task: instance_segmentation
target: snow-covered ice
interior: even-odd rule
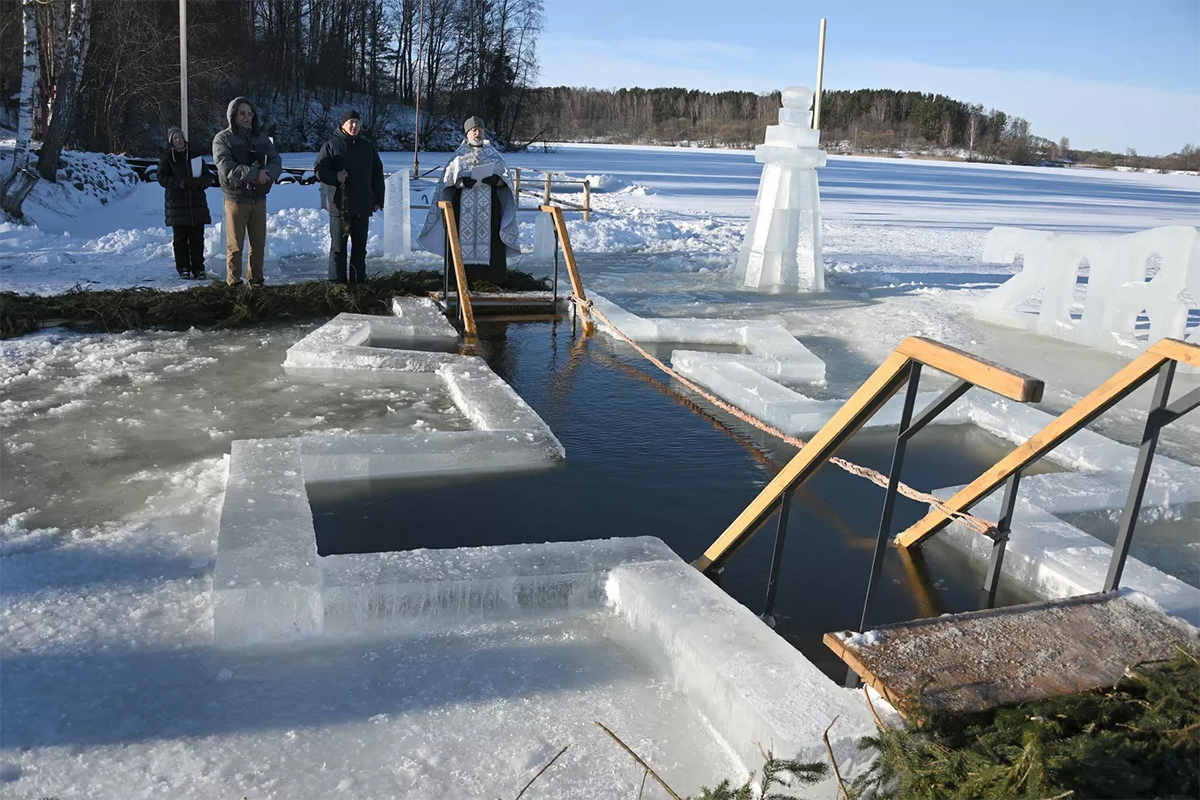
[[[430,587],[326,594],[321,625],[348,626],[347,635],[250,650],[214,647],[213,572],[232,441],[278,436],[308,437],[389,435],[402,428],[468,433],[495,411],[463,412],[455,400],[483,375],[445,376],[360,369],[332,381],[319,363],[282,370],[285,351],[317,326],[284,324],[247,330],[78,334],[53,329],[0,344],[0,421],[4,428],[0,540],[0,782],[13,796],[511,796],[569,740],[573,747],[539,782],[547,796],[635,796],[641,773],[590,721],[608,723],[683,792],[738,773],[772,715],[746,710],[726,748],[714,734],[716,716],[690,693],[752,664],[693,671],[704,630],[688,628],[654,600],[691,568],[665,559],[660,573],[638,562],[604,569],[605,604],[579,615],[484,619],[447,631],[383,632],[363,609],[416,609]],[[636,191],[594,192],[592,223],[567,218],[586,286],[638,317],[776,321],[825,366],[825,384],[796,386],[815,404],[846,398],[905,336],[922,334],[1048,381],[1042,412],[1059,413],[1127,363],[1120,355],[975,320],[973,306],[1016,270],[981,258],[988,230],[1000,226],[1109,236],[1200,222],[1200,180],[1189,177],[830,157],[821,174],[827,293],[786,297],[736,292],[732,275],[762,170],[748,151],[570,145],[514,158],[514,165],[580,175],[607,175]],[[38,185],[28,207],[37,228],[0,224],[0,283],[6,291],[58,292],[71,287],[176,286],[158,185],[128,185],[84,201],[59,186]],[[270,193],[271,282],[325,277],[328,224],[315,186],[282,185]],[[747,620],[719,649],[732,659],[748,649],[784,657],[748,610],[717,603],[711,583],[681,604]],[[1070,508],[1033,509],[1082,489],[1082,476],[1062,473],[1023,480],[1030,528],[1068,516]],[[1149,398],[1148,386],[1109,411],[1093,428],[1125,448],[1139,440]],[[1193,413],[1164,430],[1159,453],[1194,471],[1200,422]],[[506,596],[546,606],[563,597],[594,597],[596,582],[535,582]],[[1187,513],[1190,474],[1157,483],[1148,503]],[[346,567],[324,571],[324,587],[371,586],[364,561],[338,556]],[[1101,562],[1093,540],[1062,539],[1057,562]],[[384,222],[375,216],[369,272],[398,266],[379,256]],[[350,346],[387,355],[385,335],[369,332]],[[679,671],[665,667],[646,641],[677,648]],[[438,260],[414,252],[405,268],[441,268]],[[1099,451],[1086,441],[1077,444],[1081,473]],[[387,170],[406,169],[411,156],[385,153]],[[285,164],[311,168],[312,154],[287,154]],[[1016,532],[1006,561],[1024,570]],[[1120,495],[1111,481],[1082,500]],[[531,242],[535,214],[522,214],[523,238]],[[642,585],[609,580],[650,570]],[[1186,374],[1175,381],[1180,394],[1198,383]],[[513,265],[546,275],[528,259]],[[791,687],[809,678],[781,673]],[[414,183],[412,203],[427,202]]]

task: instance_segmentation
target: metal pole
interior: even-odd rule
[[[882,511],[875,550],[859,630],[866,631],[870,606],[879,580],[886,551],[900,476],[908,438],[905,434],[912,418],[922,366],[919,362],[912,361],[909,366],[908,389],[906,394]]]
[[[1156,447],[1159,433],[1162,426],[1177,362],[1169,359],[1160,368],[1156,386],[1131,484],[1104,587],[1105,592],[1112,592],[1118,587],[1130,547],[1132,534],[1136,524]]]
[[[187,13],[186,8],[187,0],[179,0],[179,40],[180,62],[181,118],[181,126],[185,139],[189,139],[189,127],[188,123],[189,113],[188,97],[187,50]]]
[[[813,130],[819,130],[820,124],[821,101],[823,81],[823,69],[825,46],[827,18],[822,18],[820,25],[819,49],[816,84],[814,99],[812,126]]]
[[[778,583],[778,574],[780,569],[790,511],[792,491],[785,491],[781,499],[778,521],[777,533],[774,545],[763,613],[760,617],[769,625],[774,628],[773,608],[775,603]]]
[[[420,140],[419,107],[421,88],[421,69],[423,56],[424,0],[420,0],[420,19],[418,31],[418,57],[416,65],[416,89],[414,97],[414,147],[413,180],[417,179],[419,175],[419,162],[418,153]]]
[[[1001,508],[1001,512],[993,542],[989,570],[984,582],[985,604],[988,609],[994,608],[1006,545],[1009,538],[1021,473],[1018,469],[1007,480]]]

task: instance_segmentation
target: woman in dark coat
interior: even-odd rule
[[[158,181],[165,190],[165,224],[173,229],[173,247],[176,268],[180,277],[202,279],[206,277],[204,263],[204,227],[212,222],[205,193],[208,184],[209,166],[205,163],[197,176],[192,174],[191,161],[196,156],[186,141],[181,129],[174,127],[168,131],[168,150],[160,157],[158,165]]]

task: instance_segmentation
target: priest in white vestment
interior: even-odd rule
[[[445,168],[418,239],[419,246],[450,259],[442,212],[437,206],[438,201],[452,201],[468,282],[485,281],[502,288],[507,287],[507,256],[520,254],[515,198],[512,191],[509,172],[498,150],[485,139],[484,120],[473,116],[463,123],[466,136]]]

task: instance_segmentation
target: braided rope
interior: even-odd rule
[[[765,423],[728,402],[713,395],[677,372],[640,346],[618,328],[588,300],[583,300],[573,295],[571,299],[584,313],[596,316],[612,333],[635,349],[641,355],[661,370],[709,402],[740,420],[799,449],[804,447],[806,442]],[[931,505],[940,512],[982,534],[992,536],[996,530],[996,524],[967,512],[949,508],[939,497],[913,488],[902,482],[898,482],[897,492],[913,500]],[[859,465],[841,458],[833,457],[829,461],[849,473],[866,479],[883,488],[888,487],[889,477],[873,469]]]

